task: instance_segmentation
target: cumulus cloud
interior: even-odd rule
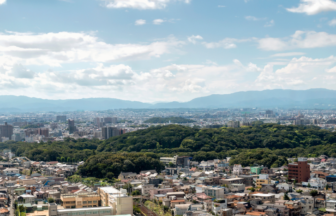
[[[169,3],[174,1],[178,1],[186,3],[190,3],[192,1],[190,0],[103,0],[107,8],[128,8],[145,10],[148,9],[162,9],[166,7]]]
[[[302,52],[289,52],[287,53],[278,53],[271,56],[272,57],[282,57],[297,56],[302,56],[306,54]]]
[[[153,24],[158,25],[163,24],[161,23],[166,22],[162,19],[155,19],[154,21],[153,19]]]
[[[112,44],[106,43],[98,39],[95,35],[84,33],[63,32],[55,33],[36,34],[30,33],[24,33],[8,32],[10,33],[0,34],[0,66],[4,64],[11,65],[18,63],[25,65],[47,65],[55,67],[60,66],[65,63],[84,62],[108,62],[120,60],[131,60],[157,58],[166,53],[168,53],[173,49],[183,44],[183,42],[177,41],[174,37],[169,38],[165,41],[159,41],[146,44]]]
[[[336,26],[336,19],[334,19],[330,21],[329,24],[331,26]]]
[[[336,11],[336,2],[332,0],[301,0],[301,1],[298,7],[291,8],[287,8],[287,11],[295,13],[304,13],[308,15],[314,15],[323,12],[332,11]]]
[[[0,5],[4,4],[5,2],[6,4],[6,0],[0,0]]]
[[[135,21],[135,25],[145,25],[146,24],[146,20],[140,19]]]
[[[304,31],[297,31],[289,38],[270,38],[272,37],[264,38],[259,40],[259,48],[265,50],[282,50],[300,48],[315,48],[320,47],[335,46],[336,44],[336,35],[326,33],[326,32]]]
[[[188,41],[191,43],[196,44],[198,40],[203,40],[203,37],[199,35],[193,35],[189,37],[188,36]]]
[[[209,49],[218,48],[230,49],[235,48],[237,47],[236,43],[241,43],[253,40],[254,39],[242,39],[230,38],[226,38],[222,40],[217,42],[203,42],[203,45],[207,48]]]

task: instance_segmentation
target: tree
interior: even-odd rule
[[[327,184],[325,188],[327,190],[329,190],[329,185]]]
[[[284,195],[284,200],[290,200],[290,199],[287,194],[286,192]]]
[[[49,197],[48,199],[48,203],[54,203],[55,201],[53,198]]]
[[[307,186],[309,189],[311,186],[309,182]]]
[[[301,189],[297,189],[299,190],[296,190],[296,192],[302,194],[303,191]]]
[[[132,196],[136,196],[141,195],[140,191],[138,190],[136,190],[132,192]]]
[[[318,195],[318,191],[316,190],[312,190],[311,192],[310,190],[310,195],[314,197]]]

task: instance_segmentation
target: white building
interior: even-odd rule
[[[58,209],[57,211],[57,215],[60,216],[75,216],[79,215],[92,216],[100,216],[111,215],[113,214],[113,210],[112,207],[94,207],[92,208],[83,208],[65,209]]]
[[[204,193],[208,196],[214,197],[216,199],[224,198],[224,189],[222,186],[221,188],[217,187],[203,187]]]
[[[5,168],[7,169],[3,170],[3,173],[6,175],[15,174],[19,174],[19,169],[15,168]]]
[[[213,201],[212,204],[212,210],[215,214],[216,215],[220,215],[221,210],[226,209],[227,207],[227,199],[217,199]]]
[[[241,175],[243,173],[242,170],[242,166],[239,164],[235,164],[233,167],[233,169],[232,174],[235,175]]]
[[[304,186],[308,187],[309,184],[311,188],[313,188],[323,190],[326,186],[327,183],[325,179],[317,178],[311,178],[307,181],[309,182],[302,182],[302,186]]]

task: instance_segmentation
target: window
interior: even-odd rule
[[[83,204],[87,204],[87,201],[83,201]]]
[[[94,202],[93,200],[93,203],[97,203],[96,199]]]

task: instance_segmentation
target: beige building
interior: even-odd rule
[[[133,197],[128,196],[126,190],[123,189],[119,190],[113,187],[101,187],[99,188],[98,189],[98,194],[100,195],[101,201],[101,206],[108,206],[112,207],[113,211],[113,215],[133,214]]]
[[[79,208],[98,207],[99,205],[99,203],[101,198],[99,194],[95,193],[80,193],[78,194],[63,194],[61,195],[61,199],[63,203],[63,207],[66,209],[75,208]]]
[[[113,210],[112,211],[112,207],[97,207],[95,208],[87,208],[69,209],[61,209],[57,210],[57,215],[60,216],[76,216],[80,215],[91,216],[100,216],[111,215]],[[49,216],[51,216],[50,214]]]
[[[268,179],[257,179],[256,182],[256,187],[257,187],[261,188],[263,184],[269,184],[272,182]]]
[[[275,201],[275,195],[273,194],[254,194],[250,196],[252,200],[253,199],[259,199],[263,202],[269,201],[267,202],[274,203]]]

